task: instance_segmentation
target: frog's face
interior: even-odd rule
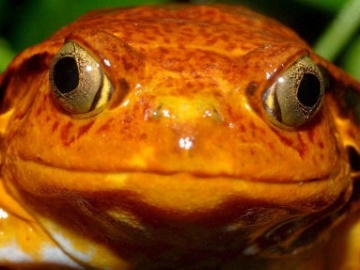
[[[42,44],[27,51],[14,62],[13,69],[20,66],[27,75],[8,82],[7,99],[15,89],[24,96],[11,103],[12,120],[5,134],[3,174],[11,193],[36,217],[49,233],[66,249],[73,250],[65,243],[64,236],[70,236],[77,243],[83,241],[111,249],[126,260],[140,254],[146,257],[155,257],[185,249],[228,254],[275,253],[288,252],[308,243],[304,233],[320,234],[314,222],[324,222],[324,228],[332,223],[330,217],[347,201],[350,182],[348,165],[331,110],[332,99],[324,93],[331,90],[317,64],[319,60],[297,36],[278,24],[245,10],[229,10],[224,7],[193,7],[176,10],[148,8],[108,11],[90,14],[59,32]],[[42,64],[35,69],[29,68],[35,60]]]

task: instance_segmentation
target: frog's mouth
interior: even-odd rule
[[[278,182],[273,180],[261,181],[221,175],[199,175],[188,172],[161,173],[132,171],[124,172],[108,172],[80,171],[58,168],[34,161],[19,159],[14,163],[7,163],[4,170],[6,175],[4,179],[9,179],[17,189],[21,189],[39,197],[46,196],[56,197],[68,194],[86,193],[95,194],[100,192],[115,191],[130,192],[139,200],[158,208],[171,209],[176,212],[187,214],[193,212],[201,212],[213,209],[233,198],[237,198],[256,200],[263,200],[271,203],[275,202],[282,205],[297,205],[306,211],[318,211],[335,201],[343,191],[347,189],[351,182],[347,163],[340,159],[337,166],[327,175],[319,179],[299,181],[284,181]]]
[[[327,178],[295,183],[258,182],[219,176],[209,177],[199,177],[187,173],[161,174],[137,172],[111,173],[77,172],[49,167],[34,162],[22,161],[18,170],[11,170],[12,181],[17,185],[15,189],[23,204],[27,206],[47,229],[51,231],[52,224],[63,224],[65,228],[81,232],[81,237],[92,238],[108,245],[122,256],[130,256],[135,253],[142,253],[146,256],[162,256],[168,252],[197,251],[225,256],[266,254],[273,256],[293,252],[308,246],[323,235],[326,228],[330,228],[339,218],[344,211],[351,192],[350,180],[344,170],[345,166],[341,166]],[[48,181],[56,175],[56,180]],[[30,179],[21,181],[15,179]]]

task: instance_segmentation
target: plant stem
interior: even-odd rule
[[[314,46],[314,50],[319,54],[330,61],[334,60],[340,52],[344,46],[349,40],[354,33],[360,26],[360,0],[349,0],[340,11],[337,16],[320,38]]]

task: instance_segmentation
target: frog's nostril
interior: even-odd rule
[[[201,119],[199,118],[207,119],[212,121],[221,122],[223,121],[223,117],[217,108],[218,108],[217,104],[213,106],[213,102],[208,102],[204,100],[195,100],[175,99],[168,97],[168,98],[161,100],[157,103],[158,105],[151,109],[146,110],[145,115],[146,119],[158,120],[169,119],[179,122],[192,122],[196,119]]]
[[[214,108],[209,108],[205,110],[202,116],[204,118],[209,118],[223,122],[221,121],[223,121],[223,117],[222,116],[217,109],[213,107]]]

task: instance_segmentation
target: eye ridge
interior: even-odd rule
[[[80,77],[79,68],[76,60],[74,57],[66,56],[67,57],[60,58],[56,63],[54,66],[53,71],[54,75],[53,76],[54,82],[59,91],[63,94],[69,93],[78,87],[80,82]]]

